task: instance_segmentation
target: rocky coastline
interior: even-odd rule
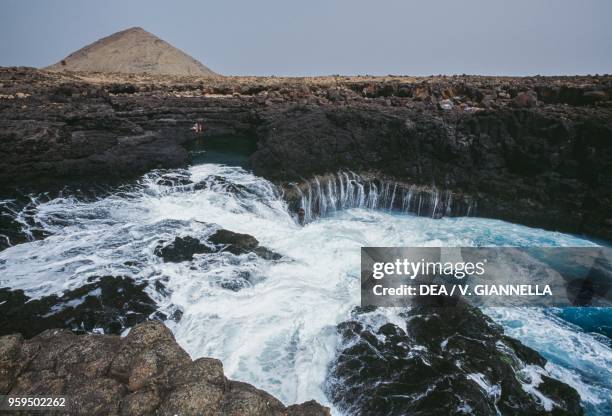
[[[19,334],[0,337],[0,393],[18,397],[47,395],[66,398],[66,411],[57,410],[56,414],[93,415],[213,415],[257,416],[264,415],[287,416],[330,416],[329,410],[313,401],[287,407],[271,395],[248,384],[226,379],[221,361],[210,358],[202,358],[192,361],[189,356],[176,342],[170,330],[160,322],[150,321],[133,327],[125,338],[114,335],[87,334],[78,336],[68,330],[50,329],[27,341]],[[35,410],[30,414],[40,414]]]
[[[358,315],[366,315],[370,311],[357,308],[353,313],[354,319],[339,324],[337,328],[342,340],[338,359],[332,365],[327,383],[329,395],[338,408],[351,415],[426,415],[449,414],[492,415],[540,414],[571,415],[583,414],[578,393],[568,385],[548,376],[545,369],[546,361],[540,354],[514,339],[505,336],[502,329],[479,310],[460,301],[455,306],[432,307],[429,299],[404,312],[405,325],[399,326],[388,322],[381,326],[365,324],[357,320]]]
[[[69,397],[69,414],[106,415],[159,415],[174,414],[323,416],[330,414],[328,409],[313,401],[286,407],[271,395],[246,383],[228,380],[224,375],[221,361],[209,357],[193,360],[176,342],[171,332],[162,322],[180,321],[182,313],[166,316],[157,311],[155,303],[145,291],[146,284],[140,284],[127,277],[104,276],[62,295],[30,299],[20,290],[0,289],[0,393],[14,396],[47,395]],[[330,364],[325,390],[334,406],[350,415],[404,414],[437,415],[443,412],[489,415],[517,413],[571,415],[583,414],[578,393],[570,386],[549,376],[544,358],[536,351],[505,335],[502,328],[477,309],[459,301],[452,307],[439,307],[437,298],[424,298],[421,303],[402,313],[405,323],[377,325],[375,320],[359,319],[376,312],[376,308],[354,308],[351,319],[336,326],[340,340],[336,358]],[[254,237],[218,228],[205,241],[187,236],[160,243],[154,251],[164,262],[189,262],[194,255],[226,251],[235,255],[254,253],[268,261],[278,260],[280,256],[261,246]],[[163,283],[156,281],[155,290],[164,291]],[[129,328],[129,335],[121,336]]]
[[[188,144],[214,136],[249,136],[258,146],[248,162],[255,173],[280,184],[290,208],[296,212],[306,197],[311,218],[325,213],[329,203],[343,204],[331,190],[346,185],[345,174],[374,198],[363,203],[433,216],[474,215],[504,219],[521,224],[612,239],[612,76],[511,78],[463,76],[447,77],[327,77],[298,79],[243,77],[210,78],[82,73],[55,73],[28,68],[0,68],[0,187],[9,190],[33,184],[86,180],[112,181],[132,178],[153,169],[181,167],[190,163]],[[22,291],[0,290],[0,307],[10,319],[2,320],[0,344],[0,394],[61,394],[75,398],[86,414],[204,414],[231,414],[326,415],[330,411],[313,402],[287,407],[270,395],[247,384],[226,379],[220,361],[204,358],[193,361],[176,343],[170,331],[156,320],[181,318],[156,315],[154,302],[142,290],[142,285],[122,276],[105,276],[66,294],[31,301]],[[528,414],[582,414],[576,390],[546,375],[544,357],[508,337],[477,309],[461,310],[462,316],[447,316],[449,322],[463,319],[458,326],[445,327],[440,317],[460,312],[416,308],[406,314],[406,329],[393,325],[368,329],[355,320],[340,324],[337,329],[343,342],[338,359],[330,369],[329,398],[340,408],[356,414],[419,412],[424,415],[438,413],[437,403],[418,399],[431,387],[437,390],[432,400],[443,400],[454,410],[467,406],[483,414],[496,414],[498,401],[507,415],[517,409]],[[280,256],[260,245],[253,236],[220,230],[204,242],[188,236],[160,242],[154,252],[166,262],[188,262],[197,254],[225,251],[237,255],[251,252],[271,262]],[[414,383],[404,376],[420,372],[423,361],[433,363],[438,371]],[[387,390],[373,389],[371,398],[357,393],[382,381],[391,383]],[[196,120],[206,123],[203,135],[190,130]],[[398,392],[414,395],[410,404],[396,398]],[[448,395],[455,389],[464,393],[458,402]],[[376,364],[355,377],[363,363]],[[57,312],[55,306],[61,304],[73,309]],[[131,327],[127,338],[116,335]],[[501,386],[501,391],[487,391],[492,385]],[[90,333],[100,327],[106,335]],[[125,296],[114,297],[119,288]]]
[[[414,307],[406,315],[406,329],[389,323],[379,328],[368,327],[356,321],[340,323],[337,328],[342,340],[338,358],[332,363],[326,388],[334,404],[347,414],[372,415],[401,415],[405,414],[438,415],[442,411],[449,413],[490,415],[503,414],[536,414],[583,415],[578,393],[571,387],[547,375],[546,360],[535,351],[504,335],[501,329],[475,308],[462,304],[453,308]],[[27,340],[20,333],[0,337],[0,393],[16,397],[46,395],[66,398],[68,407],[58,414],[93,415],[220,415],[330,416],[329,409],[312,400],[301,404],[286,406],[271,395],[249,384],[228,379],[219,360],[205,357],[193,360],[176,342],[170,330],[158,321],[147,321],[133,326],[127,336],[92,334],[77,335],[67,329],[49,329]],[[355,309],[355,316],[373,311]]]
[[[336,76],[312,78],[240,77],[209,78],[88,73],[54,73],[28,68],[1,68],[0,73],[0,183],[9,188],[24,182],[72,178],[113,178],[135,176],[153,168],[185,166],[190,160],[185,145],[201,137],[247,135],[257,142],[257,150],[249,159],[254,172],[279,183],[308,181],[315,175],[333,174],[344,169],[469,196],[479,205],[476,214],[539,227],[612,239],[612,76],[540,77],[519,78],[466,76],[408,77],[348,77]],[[189,129],[198,118],[206,123],[204,135],[197,135]]]

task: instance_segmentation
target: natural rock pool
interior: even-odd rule
[[[352,208],[333,210],[303,227],[299,225],[275,185],[239,167],[208,163],[182,169],[149,172],[133,184],[119,186],[99,196],[80,197],[74,192],[48,198],[34,197],[25,207],[5,198],[6,213],[29,235],[47,237],[12,246],[0,252],[0,287],[23,290],[32,299],[71,292],[103,276],[124,276],[146,286],[145,293],[156,302],[159,315],[173,331],[180,345],[194,358],[207,356],[222,359],[227,376],[251,383],[271,393],[287,404],[314,399],[331,407],[327,381],[329,369],[337,358],[341,340],[336,325],[353,318],[375,330],[389,323],[405,327],[400,309],[381,309],[358,315],[351,313],[359,303],[360,271],[360,246],[585,246],[598,244],[588,239],[484,218],[464,217],[434,219],[382,209]],[[549,375],[575,387],[588,414],[601,415],[612,413],[612,351],[609,337],[589,330],[606,326],[611,312],[595,314],[587,309],[569,314],[565,310],[528,308],[496,309],[485,310],[512,337],[519,339],[549,360],[545,367]],[[283,257],[275,261],[256,255],[213,251],[194,255],[192,261],[166,262],[155,253],[157,247],[187,236],[205,241],[220,228],[254,236],[261,245]],[[79,298],[72,298],[57,308],[78,306]],[[477,376],[473,376],[476,384],[488,385]],[[593,319],[605,322],[594,326]]]

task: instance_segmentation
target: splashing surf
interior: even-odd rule
[[[450,212],[452,196],[439,192],[428,200],[415,189],[402,191],[392,184],[383,185],[340,174],[329,180],[316,182],[301,190],[300,203],[309,208],[311,222],[304,227],[299,226],[275,185],[240,168],[207,163],[184,170],[150,172],[135,183],[98,198],[84,199],[73,196],[31,200],[26,209],[11,208],[25,233],[44,232],[47,238],[10,247],[0,253],[0,286],[24,289],[29,296],[37,297],[81,287],[90,276],[123,275],[149,284],[147,292],[168,316],[180,309],[183,319],[168,322],[178,341],[193,357],[210,356],[221,359],[229,377],[249,382],[291,404],[312,399],[329,404],[323,388],[328,365],[334,359],[338,342],[335,326],[349,317],[351,309],[359,303],[359,247],[364,246],[572,246],[595,245],[591,241],[564,234],[530,228],[496,220],[462,217],[436,219],[420,216],[426,204],[432,212]],[[611,404],[612,391],[606,381],[612,378],[612,355],[609,343],[541,309],[487,310],[511,334],[550,358],[549,372],[578,389],[590,414],[604,414]],[[153,253],[159,242],[189,235],[204,240],[219,227],[255,236],[261,244],[285,256],[281,261],[267,261],[250,254],[238,256],[226,253],[196,255],[192,262],[165,263]],[[396,310],[380,310],[368,317],[378,322],[400,322]],[[241,290],[227,290],[226,282],[241,282]],[[158,281],[165,289],[155,290]]]

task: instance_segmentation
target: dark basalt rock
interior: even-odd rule
[[[163,258],[164,262],[176,262],[191,261],[194,254],[211,253],[216,251],[202,243],[198,239],[188,236],[184,237],[176,237],[174,241],[170,244],[165,246],[158,246],[155,250],[155,254]]]
[[[259,256],[267,260],[277,260],[283,257],[281,255],[261,246],[256,238],[250,235],[237,233],[223,229],[218,230],[208,238],[209,242],[222,247],[222,251],[227,251],[233,254],[238,255],[253,252]]]
[[[0,251],[12,246],[33,240],[46,238],[49,234],[47,231],[41,230],[33,219],[36,212],[36,208],[31,203],[29,199],[16,190],[6,191],[0,190],[0,202],[5,196],[6,202],[0,204]],[[28,228],[28,233],[23,229]],[[28,225],[25,227],[23,223]]]
[[[252,287],[256,282],[255,276],[248,271],[238,271],[233,273],[229,276],[224,276],[215,282],[222,288],[236,292],[248,287]]]
[[[0,251],[1,251],[13,245],[27,241],[27,237],[21,232],[21,225],[12,219],[13,214],[9,212],[4,212],[3,206],[0,206]]]
[[[193,184],[189,174],[187,171],[173,171],[175,172],[164,173],[155,181],[157,185],[173,187],[180,186],[185,186]]]
[[[258,240],[254,237],[250,235],[237,233],[223,229],[218,230],[207,239],[215,245],[221,245],[225,246],[225,250],[237,255],[252,251],[259,246]]]
[[[524,390],[521,383],[532,383],[527,372],[523,371],[528,364],[542,369],[546,361],[536,352],[514,340],[503,335],[503,330],[477,309],[459,302],[456,307],[436,307],[416,306],[405,313],[406,325],[405,329],[389,323],[378,328],[370,327],[356,321],[351,321],[340,324],[338,330],[342,337],[342,346],[338,360],[331,366],[328,391],[332,400],[349,415],[403,415],[407,414],[424,415],[456,414],[491,415],[541,414],[572,415],[583,414],[578,393],[574,389],[559,381],[543,375],[541,383],[536,387],[540,393],[555,403],[551,413],[546,411],[538,399]]]
[[[237,195],[245,196],[250,193],[247,187],[243,185],[237,184],[231,182],[226,178],[217,175],[213,175],[213,176],[206,178],[206,180],[199,182],[194,185],[194,190],[205,190],[210,189],[217,190],[221,189],[229,193]]]
[[[346,169],[359,173],[378,172],[380,176],[411,184],[429,186],[475,197],[478,204],[477,216],[497,218],[532,226],[571,232],[585,233],[612,239],[612,189],[609,185],[612,181],[612,111],[607,108],[573,108],[567,113],[568,108],[551,107],[517,108],[508,106],[495,110],[485,110],[474,113],[447,111],[435,115],[429,107],[383,107],[361,106],[341,106],[293,107],[268,115],[267,123],[258,130],[260,138],[258,149],[250,159],[257,174],[279,181],[297,181]]]
[[[278,260],[284,257],[280,254],[268,249],[269,248],[259,246],[252,251],[260,257],[266,260]]]
[[[237,233],[223,229],[219,229],[208,238],[208,241],[215,246],[214,248],[202,243],[197,239],[189,236],[181,237],[176,237],[174,241],[170,244],[165,246],[161,245],[155,249],[155,254],[161,257],[167,262],[176,262],[191,261],[194,254],[212,253],[220,251],[226,251],[236,255],[246,254],[252,252],[267,260],[277,260],[281,258],[281,255],[261,246],[256,238],[250,235]]]
[[[50,328],[70,329],[77,333],[86,333],[98,328],[109,334],[119,334],[125,329],[150,318],[156,311],[156,304],[144,291],[146,284],[138,284],[128,277],[105,276],[98,279],[90,278],[90,282],[74,290],[68,291],[61,296],[53,295],[31,300],[22,290],[12,290],[8,288],[0,288],[0,335],[19,333],[28,338]]]
[[[68,398],[68,411],[78,415],[161,415],[288,416],[330,416],[329,409],[311,401],[303,404],[286,407],[273,396],[246,383],[229,380],[224,376],[222,362],[211,358],[202,358],[192,361],[189,356],[176,342],[171,332],[160,322],[151,321],[134,326],[125,339],[112,335],[76,335],[66,330],[48,330],[27,341],[19,334],[0,336],[0,393],[15,396],[64,396]]]
[[[562,231],[587,234],[612,239],[612,168],[612,76],[506,78],[466,76],[441,77],[323,77],[310,79],[256,78],[233,78],[202,80],[172,77],[151,77],[137,80],[118,74],[94,85],[81,74],[55,74],[28,68],[0,68],[0,182],[12,187],[15,182],[43,178],[130,177],[155,168],[186,166],[190,158],[184,146],[197,140],[220,135],[257,137],[257,150],[248,161],[256,173],[276,181],[296,181],[345,169],[357,172],[377,172],[392,180],[432,187],[478,197],[478,215]],[[201,117],[207,126],[203,134],[194,134],[189,128]],[[193,184],[198,189],[212,184]]]

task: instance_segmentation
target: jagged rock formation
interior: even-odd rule
[[[214,251],[212,248],[202,243],[196,238],[188,236],[183,237],[176,237],[171,243],[164,245],[159,245],[155,250],[155,254],[162,258],[166,262],[176,262],[191,261],[194,254],[210,253]]]
[[[60,296],[50,295],[31,300],[22,290],[12,290],[8,288],[0,288],[0,336],[20,332],[25,338],[30,338],[50,328],[60,328],[69,329],[77,333],[87,333],[95,330],[110,334],[118,334],[156,314],[160,319],[165,317],[157,311],[157,305],[145,292],[146,283],[137,283],[129,277],[114,276],[90,277],[88,283],[76,289],[67,291]]]
[[[250,162],[256,172],[278,182],[295,181],[302,192],[313,186],[312,177],[328,178],[343,168],[366,173],[367,186],[401,183],[412,211],[415,203],[409,197],[412,184],[424,200],[438,188],[452,192],[455,209],[463,216],[470,200],[479,202],[477,214],[507,219],[521,223],[612,238],[612,130],[612,77],[526,78],[451,77],[431,78],[322,78],[316,79],[159,77],[44,72],[25,68],[0,69],[0,182],[11,188],[25,180],[128,177],[154,168],[186,165],[189,156],[183,145],[199,137],[189,129],[199,117],[207,124],[204,136],[251,134],[259,145]],[[48,331],[26,342],[17,336],[4,337],[0,343],[0,372],[3,388],[20,393],[64,391],[100,405],[91,414],[114,402],[111,412],[146,413],[153,405],[158,412],[177,410],[160,406],[168,403],[201,405],[212,396],[212,405],[229,411],[239,404],[272,412],[260,403],[277,403],[237,382],[197,384],[193,378],[179,378],[181,389],[163,377],[169,367],[175,374],[190,373],[192,366],[165,335],[149,337],[132,345],[128,339]],[[491,401],[483,399],[487,387],[500,382],[504,406],[513,406],[518,400],[504,395],[504,389],[522,402],[523,410],[537,414],[541,410],[513,377],[504,388],[502,377],[530,366],[542,367],[543,359],[484,324],[485,318],[473,312],[463,326],[444,326],[455,317],[431,318],[433,326],[411,314],[408,333],[399,327],[361,328],[348,324],[339,329],[349,342],[362,347],[359,340],[372,341],[383,355],[396,353],[397,339],[407,344],[409,353],[430,360],[453,377],[445,382],[464,390],[471,404],[488,412]],[[579,412],[574,390],[542,376],[536,390],[557,403],[557,412]],[[442,348],[442,343],[457,330],[479,340],[484,355],[491,358],[491,369],[471,358],[465,363],[475,371],[463,374],[451,359],[477,357],[459,335],[446,343],[455,349]],[[342,355],[334,376],[357,389],[344,367],[374,359],[364,347]],[[258,243],[245,235],[219,235],[218,246],[241,253],[254,250]],[[367,405],[349,392],[333,392],[336,402],[364,410]],[[188,249],[177,258],[187,258],[204,249],[202,242],[188,241]],[[418,370],[418,362],[404,356],[399,367]],[[510,356],[493,353],[498,341],[512,350]],[[321,193],[309,200],[323,213]],[[76,346],[82,344],[94,346],[88,356]],[[31,305],[41,311],[49,310],[44,302]],[[373,372],[368,380],[376,382],[381,374]],[[425,384],[417,383],[410,392],[420,391]],[[182,390],[194,397],[183,401]],[[419,351],[418,345],[428,345],[428,352]],[[70,325],[60,315],[58,325]],[[114,316],[123,319],[121,307]],[[142,348],[144,356],[131,353]],[[203,362],[207,373],[212,363]],[[389,374],[402,378],[389,367]]]
[[[523,345],[518,341],[503,335],[503,330],[477,309],[460,302],[456,307],[416,306],[405,313],[406,324],[404,328],[389,323],[379,327],[374,327],[355,321],[344,322],[337,327],[343,341],[338,358],[331,367],[328,382],[328,390],[334,403],[348,415],[402,415],[413,414],[422,416],[446,414],[453,415],[546,415],[581,415],[580,396],[573,388],[548,376],[544,366],[547,361],[535,351]]]
[[[250,159],[255,172],[278,182],[297,181],[346,169],[408,184],[428,186],[466,196],[477,202],[477,214],[545,228],[612,238],[612,76],[507,78],[481,77],[386,78],[338,77],[303,79],[263,78],[192,78],[49,73],[28,69],[0,69],[0,181],[10,186],[15,180],[97,176],[108,177],[136,175],[154,167],[174,167],[186,164],[189,156],[182,145],[199,137],[189,129],[199,117],[206,121],[205,135],[251,135],[259,146]]]
[[[221,248],[222,251],[226,251],[235,255],[239,255],[252,252],[265,259],[270,260],[279,260],[282,256],[264,247],[259,245],[259,241],[251,235],[238,233],[223,229],[219,229],[209,237],[209,241],[213,244]]]
[[[87,283],[73,290],[68,290],[60,295],[48,295],[38,298],[30,298],[23,290],[0,286],[0,336],[20,332],[25,338],[30,338],[48,329],[55,328],[69,329],[76,333],[101,332],[107,334],[119,334],[137,324],[150,319],[164,319],[180,320],[183,312],[176,310],[170,317],[158,311],[156,303],[147,293],[147,283],[137,282],[127,276],[92,276],[87,279]],[[279,260],[282,256],[260,245],[257,239],[250,235],[237,233],[223,229],[216,229],[207,238],[207,244],[191,236],[177,237],[169,242],[160,241],[154,252],[166,262],[177,262],[192,261],[194,255],[226,252],[236,255],[253,253],[266,260]],[[219,283],[230,290],[241,290],[248,282],[249,275],[239,275],[236,281],[226,281]],[[162,279],[151,282],[151,287],[160,293],[167,293]]]
[[[249,253],[254,253],[263,258],[269,260],[279,260],[282,256],[260,245],[257,239],[250,235],[237,233],[223,229],[218,229],[208,237],[208,241],[211,246],[206,245],[197,239],[189,236],[181,237],[176,237],[170,244],[162,244],[155,248],[155,254],[163,258],[165,262],[179,262],[192,260],[194,254],[211,253],[222,251],[226,251],[235,255],[239,255]]]
[[[214,72],[195,59],[152,34],[139,27],[134,27],[103,38],[69,55],[59,62],[46,68],[52,71],[79,71],[121,73],[140,73],[195,76],[217,76]]]
[[[224,376],[222,362],[211,358],[202,358],[192,361],[189,356],[176,342],[171,332],[160,322],[147,322],[134,327],[125,339],[112,335],[76,335],[66,330],[48,330],[26,342],[20,335],[8,335],[0,338],[0,393],[16,396],[67,396],[70,414],[94,416],[99,415],[165,415],[286,416],[330,416],[329,410],[313,401],[286,407],[273,396],[246,383],[229,380]]]

